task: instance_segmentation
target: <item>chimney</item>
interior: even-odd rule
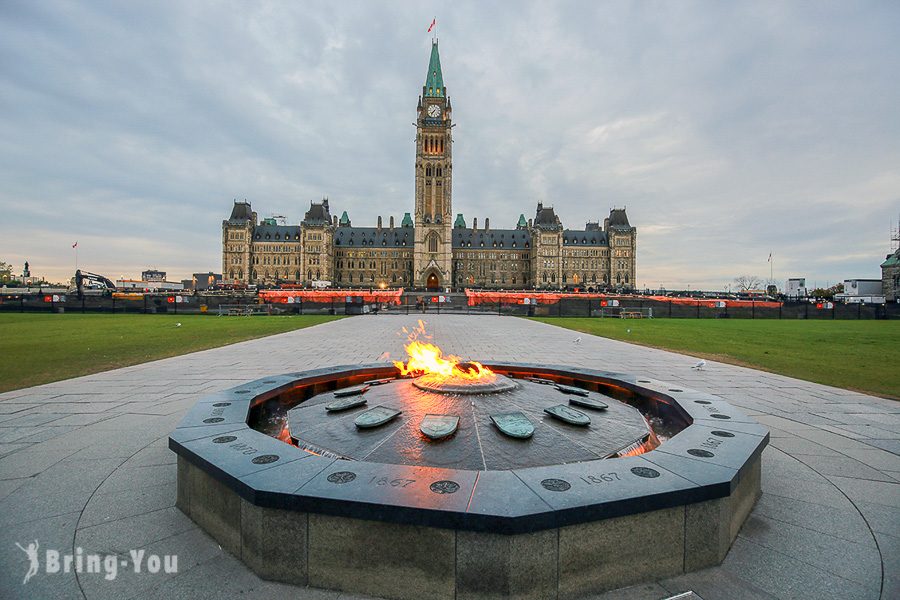
[[[377,218],[377,229],[380,230],[382,229],[382,217],[379,215]]]
[[[395,225],[394,224],[394,217],[392,214],[389,218],[389,223],[390,229],[394,229]]]
[[[529,229],[533,228],[533,219],[529,218],[528,221],[528,225]]]
[[[485,231],[489,231],[489,218],[485,218]]]
[[[537,205],[537,210],[538,212],[542,210],[543,206],[542,202],[538,202]]]
[[[473,220],[473,227],[472,225],[473,230],[477,230],[477,217],[474,217]]]
[[[608,232],[609,230],[609,219],[608,217],[604,219],[604,231]]]
[[[338,219],[337,215],[333,215],[333,226],[336,227],[338,226]]]

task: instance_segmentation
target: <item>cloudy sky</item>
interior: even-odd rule
[[[436,15],[444,77],[454,107],[454,210],[508,228],[524,213],[531,218],[538,200],[554,206],[568,228],[579,228],[623,205],[639,233],[638,282],[641,287],[721,288],[739,274],[769,275],[767,256],[775,252],[775,280],[797,275],[822,284],[852,277],[877,277],[900,207],[900,2],[514,2],[486,5],[481,2],[69,2],[2,0],[0,15],[0,259],[59,281],[72,275],[76,240],[80,267],[115,277],[160,267],[176,280],[196,271],[221,270],[221,225],[235,198],[249,200],[260,216],[282,215],[296,224],[311,201],[328,195],[334,211],[347,210],[356,226],[413,210],[414,111],[427,68],[430,39],[426,27]]]

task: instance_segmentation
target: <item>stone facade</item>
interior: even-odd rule
[[[896,302],[900,301],[900,248],[892,254],[886,256],[886,260],[881,264],[883,293],[886,302]]]
[[[318,282],[337,287],[403,287],[436,289],[472,287],[504,289],[634,288],[636,271],[636,229],[630,225],[624,209],[613,209],[603,223],[589,221],[583,230],[566,230],[552,207],[539,202],[534,218],[526,221],[523,213],[512,229],[491,229],[488,218],[480,229],[475,218],[470,228],[462,214],[452,215],[452,107],[443,81],[437,42],[432,45],[428,74],[417,106],[414,211],[405,214],[398,228],[391,216],[386,227],[379,216],[377,227],[353,227],[346,212],[339,218],[331,215],[328,200],[312,203],[300,225],[280,225],[268,218],[260,223],[248,202],[235,202],[230,218],[223,222],[223,280],[251,284],[295,283],[308,285]]]

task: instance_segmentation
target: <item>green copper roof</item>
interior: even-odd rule
[[[454,228],[464,228],[466,227],[466,223],[464,217],[462,213],[458,213],[456,217],[454,224]]]
[[[524,214],[520,214],[520,216],[517,224],[517,228],[526,228],[527,226],[527,222],[524,216]]]
[[[886,267],[900,266],[900,249],[891,255],[888,255],[886,260],[879,266],[883,268]]]
[[[409,212],[406,212],[401,223],[402,228],[403,227],[413,227],[414,225],[413,221]]]
[[[343,211],[341,216],[339,220],[339,224],[342,225],[349,225],[350,223],[349,217],[347,211]]]
[[[444,97],[444,87],[438,49],[438,44],[436,41],[432,43],[432,47],[429,65],[425,83],[423,97]]]

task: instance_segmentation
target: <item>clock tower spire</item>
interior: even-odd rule
[[[452,240],[452,166],[451,105],[444,86],[437,40],[432,45],[428,70],[423,91],[418,103],[415,172],[415,225],[414,286],[432,289],[451,287]]]

